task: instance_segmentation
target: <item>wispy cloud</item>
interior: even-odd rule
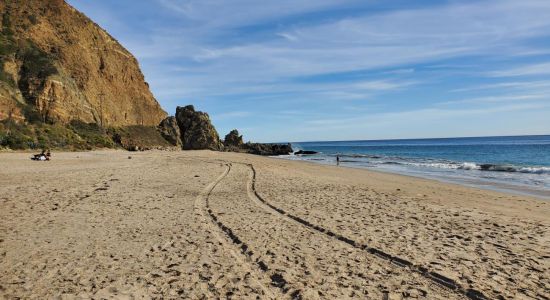
[[[362,139],[361,133],[367,133],[372,138],[399,138],[406,136],[411,138],[461,136],[492,135],[500,133],[495,128],[505,128],[509,134],[523,134],[530,133],[547,134],[547,128],[550,124],[544,117],[544,113],[530,113],[534,110],[546,111],[550,105],[546,103],[526,103],[522,104],[510,104],[485,108],[461,109],[426,108],[393,112],[374,113],[347,119],[326,117],[313,119],[306,122],[309,126],[304,126],[300,133],[313,141],[323,137],[317,133],[322,132],[333,134],[339,134],[343,140]],[[492,117],[496,114],[511,114],[515,115],[514,119],[507,120]],[[529,117],[537,121],[535,124],[523,124]],[[447,122],[447,126],[441,127],[442,122]],[[489,124],[486,120],[491,120]]]
[[[383,73],[387,74],[411,74],[415,72],[415,69],[413,68],[406,68],[404,69],[400,69],[390,70]]]
[[[489,96],[483,97],[478,97],[456,100],[437,103],[441,105],[456,104],[485,104],[489,103],[512,102],[526,102],[530,100],[543,100],[547,101],[550,100],[550,96],[547,92],[543,94],[532,94],[510,95]]]
[[[529,90],[545,88],[550,88],[550,80],[539,80],[535,81],[522,81],[502,82],[490,84],[477,84],[466,88],[462,88],[451,90],[451,92],[467,92],[485,90],[495,90],[493,89],[504,90],[502,89],[511,90],[509,89],[516,90],[518,89],[523,90]]]
[[[400,82],[384,80],[376,80],[372,81],[368,81],[358,82],[352,86],[363,90],[383,91],[400,89],[416,84],[416,82],[410,81],[404,81]]]
[[[550,62],[546,62],[544,63],[533,64],[497,71],[489,72],[488,75],[494,77],[516,77],[520,76],[543,75],[550,75]]]
[[[303,0],[299,1],[285,0],[272,1],[238,0],[229,1],[219,0],[156,0],[162,5],[168,9],[181,14],[188,19],[197,22],[202,26],[221,28],[233,28],[242,26],[246,26],[278,20],[285,17],[322,10],[359,2],[356,0],[343,0],[339,1],[325,0]]]
[[[248,111],[227,111],[229,112],[220,113],[213,115],[213,117],[219,120],[223,119],[240,118],[250,116],[252,113]]]
[[[514,112],[542,108],[546,108],[550,106],[550,104],[544,103],[527,103],[523,104],[513,104],[486,108],[464,109],[451,109],[429,108],[396,112],[391,112],[372,114],[367,115],[350,119],[332,118],[334,119],[316,119],[307,121],[308,124],[322,126],[337,126],[342,129],[348,128],[352,128],[355,126],[368,126],[368,124],[376,121],[393,122],[396,120],[410,120],[412,117],[426,119],[435,119],[439,120],[450,117],[469,116],[476,114],[480,114],[484,115],[501,112]]]
[[[283,32],[280,32],[275,34],[286,39],[290,41],[298,41],[299,39],[298,37],[292,34]]]

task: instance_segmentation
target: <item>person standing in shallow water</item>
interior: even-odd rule
[[[340,158],[338,154],[336,157],[336,163],[338,167],[340,163]]]

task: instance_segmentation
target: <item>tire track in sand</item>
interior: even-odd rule
[[[361,244],[349,238],[317,225],[283,210],[273,205],[267,201],[259,194],[256,188],[256,182],[257,172],[253,164],[242,164],[247,165],[251,170],[250,180],[247,184],[247,193],[252,202],[268,211],[278,214],[283,218],[289,221],[298,223],[315,232],[323,234],[334,240],[342,242],[350,246],[367,252],[379,258],[402,268],[418,274],[434,283],[438,286],[446,290],[468,298],[474,300],[489,300],[482,292],[477,290],[463,287],[453,280],[434,271],[430,271],[427,267],[415,264],[405,259],[390,254],[380,249],[371,247],[365,244]]]
[[[214,181],[207,186],[197,197],[194,204],[196,210],[202,221],[202,227],[207,229],[212,232],[224,250],[228,251],[239,263],[241,266],[245,267],[247,272],[253,274],[255,282],[261,287],[267,297],[271,299],[283,299],[283,295],[275,296],[280,293],[285,294],[289,291],[288,282],[279,274],[271,271],[267,264],[259,259],[253,260],[253,252],[246,243],[241,240],[232,230],[220,221],[209,205],[209,198],[220,182],[231,172],[231,163],[225,163],[226,168],[222,174]],[[290,294],[291,299],[299,300],[302,299],[301,294],[296,291]],[[272,287],[279,288],[275,291],[266,286],[263,282],[270,282]]]

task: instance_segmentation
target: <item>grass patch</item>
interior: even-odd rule
[[[127,150],[148,149],[156,147],[171,147],[172,145],[162,137],[156,126],[131,125],[133,126],[118,127],[109,129],[110,134],[113,136],[113,140],[119,145]]]
[[[35,145],[34,134],[32,129],[26,126],[17,123],[11,120],[5,120],[0,122],[2,130],[0,130],[0,146],[4,148],[8,148],[16,150],[27,149],[32,149]]]
[[[145,150],[160,147],[171,147],[172,145],[162,137],[156,127],[150,126],[142,126],[138,125],[132,126],[103,129],[94,123],[87,123],[79,121],[73,121],[67,125],[40,123],[19,124],[11,120],[0,121],[0,147],[16,150],[33,149],[51,149],[77,151],[78,150],[89,150],[105,148],[123,148],[129,150]]]
[[[94,123],[87,123],[80,121],[75,120],[70,123],[69,128],[73,131],[82,139],[86,142],[86,149],[103,148],[115,148],[116,146],[113,140],[111,135],[107,134],[104,130]]]
[[[16,43],[13,38],[11,31],[7,30],[8,26],[7,28],[3,23],[3,28],[0,32],[0,81],[5,82],[11,86],[15,88],[15,82],[12,76],[4,71],[4,65],[6,60],[17,52],[17,47]],[[2,22],[5,23],[6,19],[5,14]]]
[[[0,122],[0,147],[16,150],[31,149],[53,149],[76,150],[90,150],[98,148],[112,148],[116,147],[110,136],[99,130],[82,129],[82,125],[77,127],[54,124],[39,123],[29,124],[20,124],[10,120],[4,120]]]

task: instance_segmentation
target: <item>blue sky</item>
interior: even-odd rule
[[[167,112],[174,115],[175,107],[189,104],[208,112],[222,137],[233,128],[239,129],[246,139],[261,142],[378,139],[536,134],[550,134],[550,0],[429,1],[381,0],[279,0],[275,1],[241,0],[116,0],[68,0],[70,4],[86,14],[105,29],[136,56],[155,96]]]

